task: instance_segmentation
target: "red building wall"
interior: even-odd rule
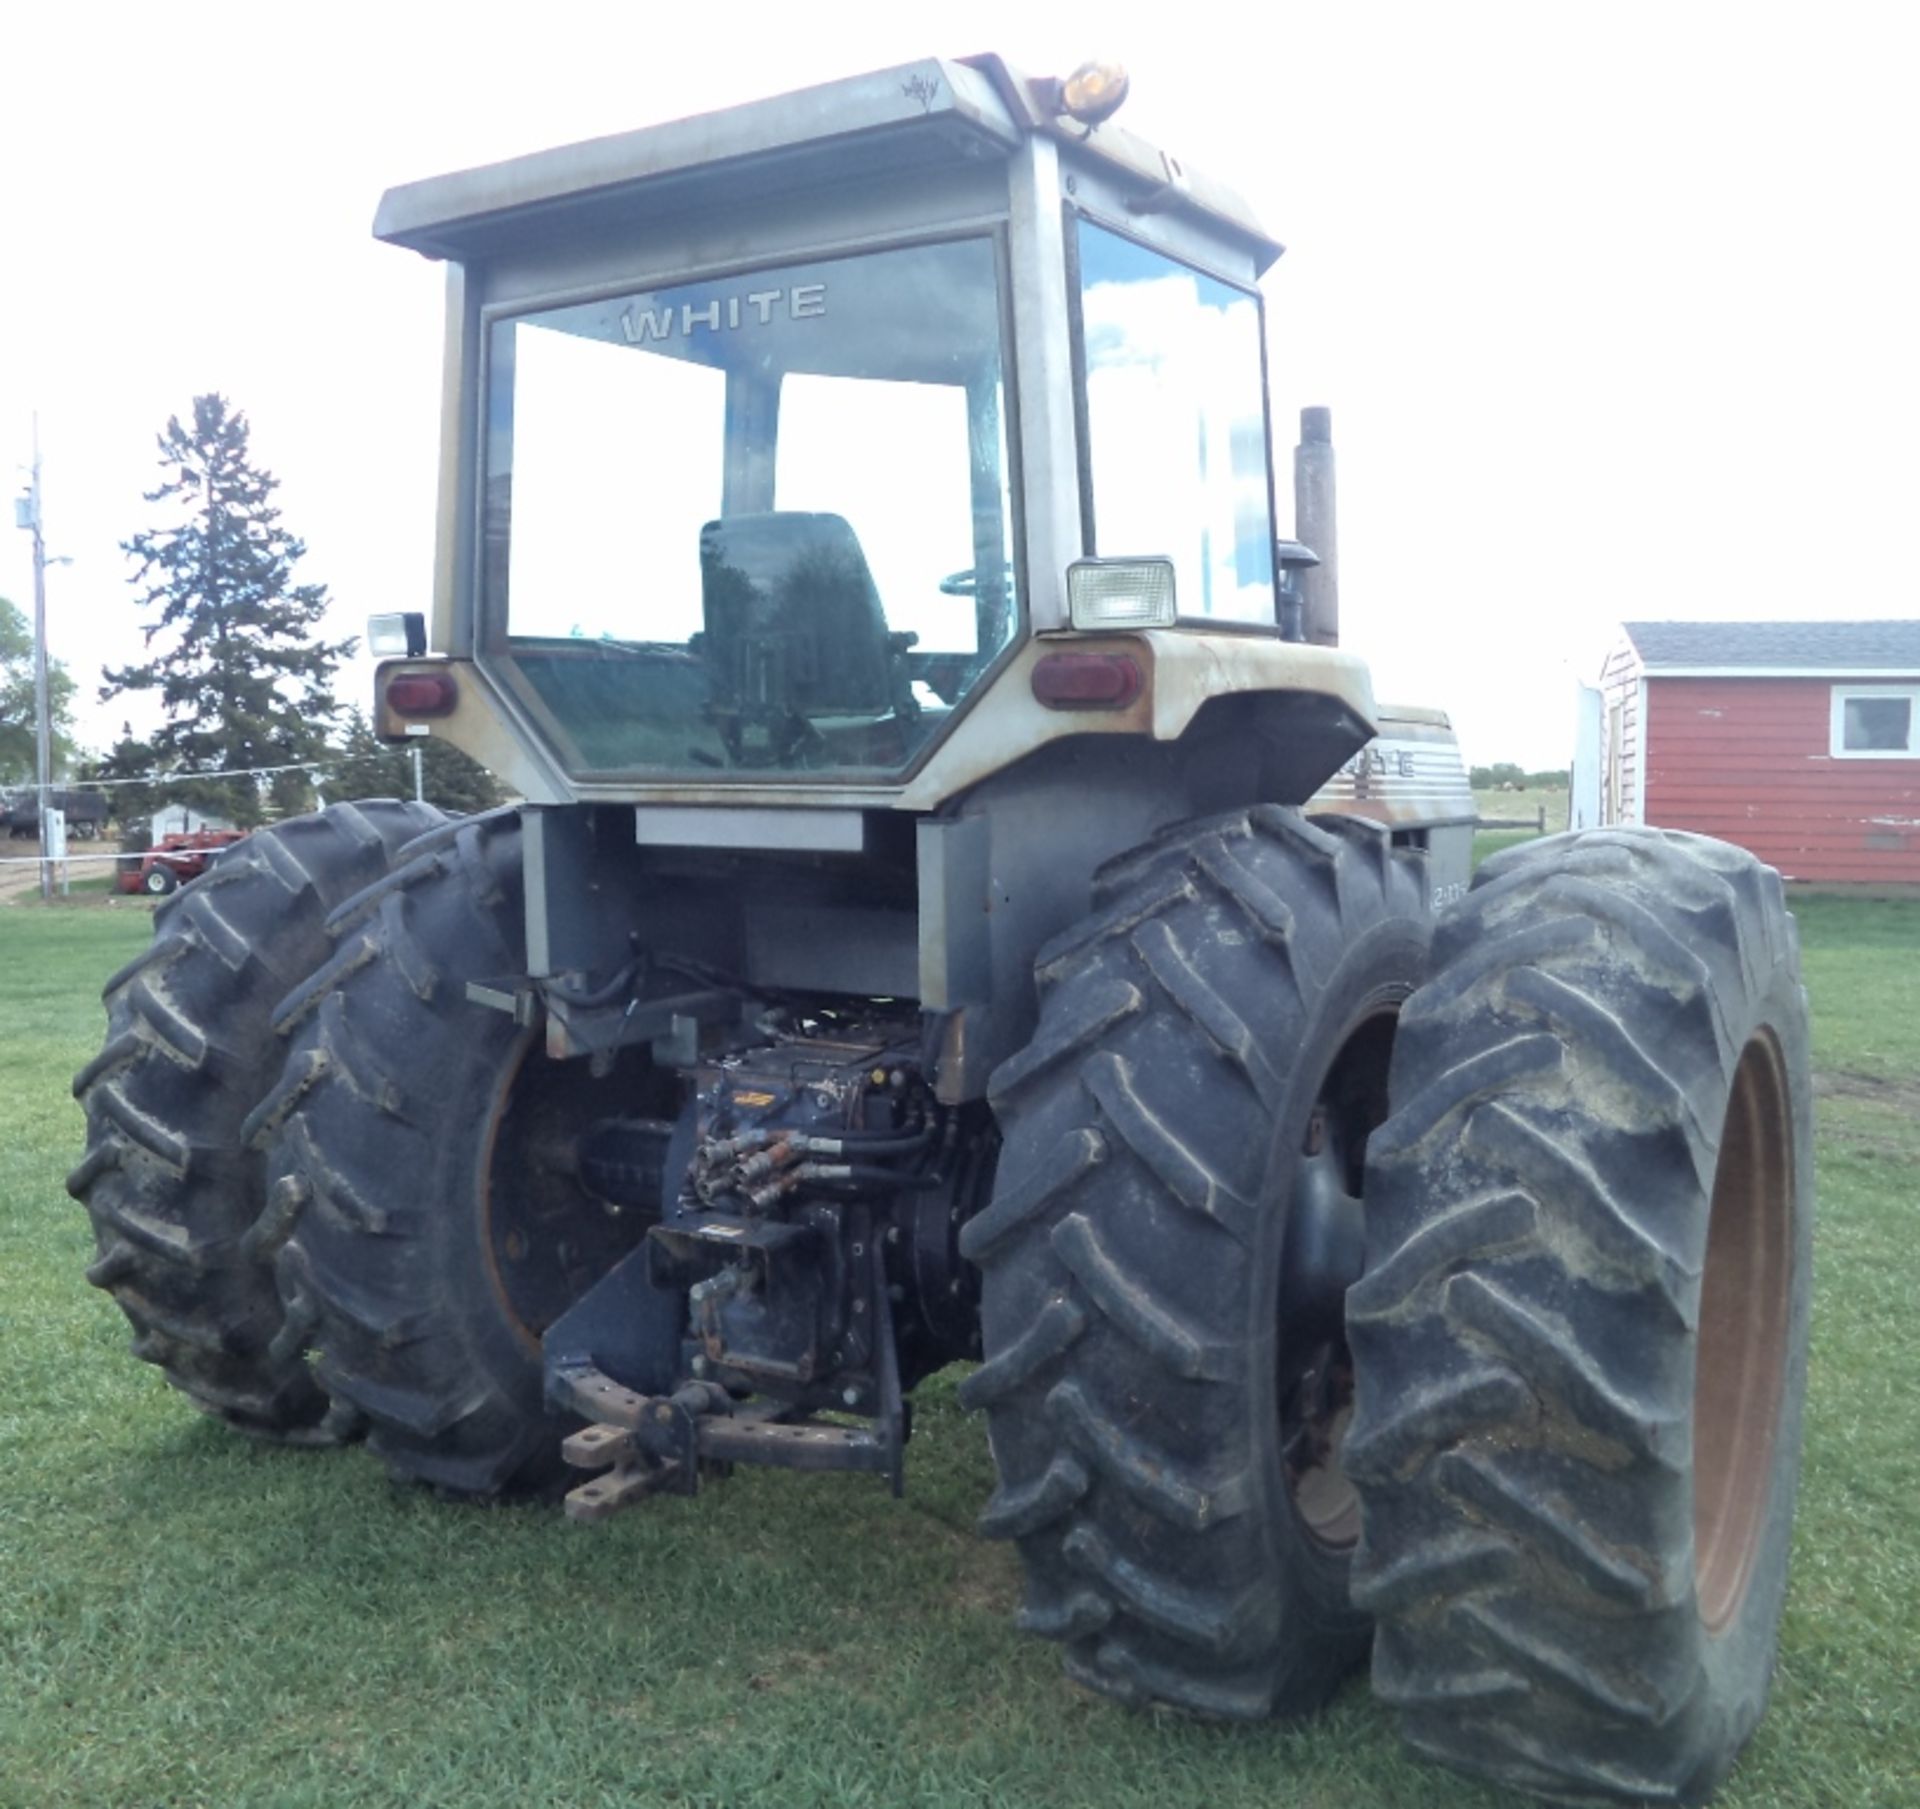
[[[1647,677],[1645,822],[1695,831],[1737,843],[1794,879],[1920,883],[1920,759],[1833,759],[1829,750],[1832,685],[1886,683],[1884,676],[1759,679]]]

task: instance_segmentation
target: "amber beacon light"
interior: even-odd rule
[[[1130,85],[1126,70],[1119,63],[1088,61],[1058,84],[1056,99],[1060,113],[1091,129],[1116,113],[1127,97]]]

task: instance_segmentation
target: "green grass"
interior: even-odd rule
[[[1532,830],[1492,831],[1481,830],[1474,834],[1472,848],[1472,865],[1476,869],[1487,859],[1505,849],[1537,838],[1538,832]]]
[[[665,1500],[588,1531],[539,1506],[474,1511],[392,1488],[365,1452],[301,1453],[250,1445],[205,1420],[124,1352],[125,1328],[112,1304],[80,1280],[90,1241],[60,1182],[81,1141],[67,1078],[97,1048],[99,981],[145,940],[144,911],[0,909],[0,1072],[9,1134],[0,1148],[0,1806],[409,1805],[1017,1805],[1222,1809],[1485,1809],[1506,1799],[1411,1761],[1359,1680],[1312,1724],[1235,1731],[1129,1714],[1066,1686],[1051,1651],[1011,1631],[1018,1582],[1011,1553],[971,1536],[991,1480],[982,1431],[937,1383],[924,1391],[904,1504],[868,1479],[743,1472],[692,1502]],[[1803,1514],[1775,1705],[1721,1801],[1738,1806],[1913,1804],[1920,1767],[1920,1327],[1920,1201],[1920,905],[1807,901],[1802,924],[1822,1068],[1818,1300]]]
[[[1475,808],[1481,820],[1503,821],[1534,820],[1538,811],[1544,810],[1545,830],[1533,828],[1478,830],[1473,837],[1472,862],[1476,868],[1490,856],[1543,834],[1555,834],[1567,828],[1570,794],[1566,789],[1529,789],[1516,792],[1474,791]]]
[[[1476,790],[1473,795],[1477,813],[1483,819],[1535,820],[1537,811],[1545,811],[1545,833],[1554,833],[1567,828],[1570,794],[1566,788],[1531,788],[1513,792],[1490,790]]]

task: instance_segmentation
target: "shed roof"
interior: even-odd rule
[[[1652,621],[1623,623],[1624,630],[1648,671],[1818,673],[1857,675],[1872,672],[1920,673],[1920,620],[1883,619],[1856,621]]]

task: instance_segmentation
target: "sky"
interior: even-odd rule
[[[1381,698],[1449,708],[1470,761],[1563,766],[1571,753],[1574,696],[1621,619],[1920,616],[1915,500],[1920,489],[1920,9],[1905,4],[1533,3],[1103,6],[712,3],[645,7],[410,4],[47,6],[8,13],[0,81],[0,458],[24,469],[38,410],[49,551],[73,560],[48,572],[51,649],[81,680],[81,740],[102,746],[129,712],[92,702],[99,666],[137,656],[142,641],[122,542],[150,519],[157,432],[210,388],[246,412],[288,524],[309,546],[300,577],[329,584],[343,635],[373,612],[424,607],[430,596],[443,272],[368,233],[387,185],[915,58],[995,49],[1033,74],[1116,57],[1133,73],[1127,126],[1239,189],[1288,251],[1265,279],[1275,435],[1284,460],[1302,404],[1330,405],[1338,449],[1343,643],[1370,658]],[[0,595],[31,603],[30,541],[0,532]]]

